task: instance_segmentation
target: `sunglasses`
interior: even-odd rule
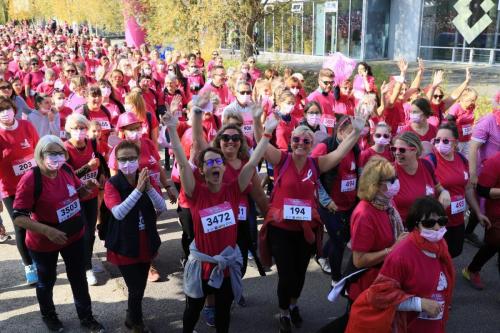
[[[390,137],[390,135],[389,134],[385,134],[375,133],[374,136],[375,138],[379,138],[384,137],[382,138],[389,139]]]
[[[123,163],[128,162],[133,162],[138,160],[138,157],[136,156],[133,156],[129,157],[121,157],[117,158],[118,161]]]
[[[445,96],[443,95],[434,95],[432,96],[436,99],[441,99]]]
[[[446,145],[450,143],[451,142],[455,141],[454,139],[442,138],[444,139],[439,138],[435,138],[434,140],[434,144],[439,144],[441,142]]]
[[[65,70],[66,73],[76,73],[76,71],[74,70]]]
[[[215,165],[219,166],[223,164],[224,162],[222,158],[217,158],[213,159],[209,159],[204,161],[204,162],[207,166],[208,167],[213,167]]]
[[[406,153],[407,149],[409,151],[414,151],[417,149],[414,147],[407,147],[409,148],[401,147],[397,147],[393,146],[389,148],[392,153],[394,153],[398,152],[402,154]]]
[[[394,183],[398,178],[397,176],[393,176],[393,177],[386,179],[384,179],[380,181],[381,183],[386,182],[393,184],[394,184]]]
[[[240,142],[241,140],[241,138],[239,134],[235,134],[231,135],[227,134],[222,134],[221,136],[221,140],[225,142],[230,142],[228,141],[236,142]]]
[[[437,222],[441,227],[446,225],[448,221],[448,218],[444,216],[442,216],[436,219],[424,219],[419,222],[422,226],[426,228],[430,228],[434,227]]]
[[[334,81],[323,81],[321,82],[325,85],[333,85]]]
[[[10,90],[13,88],[10,86],[0,86],[0,90]]]
[[[213,53],[213,54],[211,55],[215,57],[219,55],[215,53]]]
[[[239,91],[238,93],[241,95],[250,95],[253,93],[250,91]]]
[[[292,137],[292,142],[297,144],[302,142],[304,145],[308,145],[311,144],[311,140],[307,138],[296,137]]]

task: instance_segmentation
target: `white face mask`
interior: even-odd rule
[[[389,144],[390,142],[390,138],[385,138],[382,136],[378,138],[376,137],[374,137],[374,142],[379,145],[383,145],[384,146]]]
[[[144,70],[143,68],[143,73],[146,75],[151,75],[152,71],[150,68],[145,68]]]
[[[125,138],[129,141],[138,141],[141,135],[139,131],[133,130],[126,130],[124,131],[125,135]]]
[[[239,95],[238,93],[237,98],[238,102],[243,105],[247,105],[251,103],[252,99],[251,100],[251,95]]]
[[[58,99],[54,100],[54,105],[56,108],[60,108],[64,105],[65,101],[64,99]]]
[[[246,68],[242,68],[241,71],[241,73],[246,74],[250,71]]]
[[[410,113],[410,121],[414,123],[416,123],[420,122],[421,118],[421,115],[419,114]]]
[[[111,93],[111,88],[107,87],[104,87],[100,88],[102,96],[105,97],[109,97]]]
[[[62,167],[66,160],[66,159],[63,153],[59,155],[49,155],[45,156],[44,161],[45,165],[48,169],[53,171],[58,170]]]
[[[384,192],[384,195],[389,199],[394,198],[392,197],[396,196],[400,189],[400,184],[399,179],[395,179],[394,182],[386,182],[387,191]]]
[[[280,109],[280,113],[285,114],[283,115],[287,115],[291,113],[294,107],[294,105],[292,104],[287,104],[283,105]]]
[[[10,124],[14,120],[15,114],[13,109],[9,109],[1,111],[0,112],[0,121],[5,124]]]
[[[422,228],[420,232],[420,235],[424,238],[430,242],[435,243],[440,241],[444,236],[447,230],[444,226],[437,230],[437,231],[432,229]]]
[[[71,130],[70,133],[72,139],[81,140],[83,140],[87,138],[87,130],[85,129],[81,130]]]
[[[299,88],[291,88],[290,91],[292,94],[296,96],[297,94],[298,96],[299,90],[300,92]]]
[[[319,125],[321,119],[321,115],[319,114],[307,114],[306,118],[307,122],[310,126],[315,126]]]
[[[118,167],[121,172],[126,175],[134,174],[137,170],[139,166],[139,164],[138,160],[133,160],[135,161],[130,161],[122,162],[118,161]]]
[[[133,108],[134,109],[132,105],[128,104],[124,104],[124,108],[126,112],[133,112]]]

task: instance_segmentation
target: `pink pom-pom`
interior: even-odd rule
[[[325,58],[323,64],[323,68],[327,68],[332,70],[335,75],[335,85],[341,85],[344,80],[348,79],[351,75],[356,66],[356,61],[347,57],[339,52],[335,52],[335,53]]]
[[[500,89],[495,95],[492,102],[494,110],[495,109],[500,109]]]

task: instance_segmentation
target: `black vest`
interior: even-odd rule
[[[111,214],[107,233],[105,243],[106,248],[121,255],[134,258],[139,256],[139,212],[141,213],[144,221],[146,233],[148,237],[150,254],[152,255],[156,254],[161,244],[161,242],[156,225],[157,219],[154,207],[147,193],[143,193],[139,200],[123,220],[118,220]],[[108,179],[111,183],[120,194],[122,202],[131,194],[135,187],[131,186],[121,171],[118,171],[118,174]]]

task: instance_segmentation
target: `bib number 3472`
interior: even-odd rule
[[[204,209],[200,211],[201,222],[202,222],[204,233],[209,233],[218,230],[226,228],[237,223],[231,205],[227,201],[221,204]]]
[[[308,200],[293,199],[287,198],[284,200],[283,211],[283,217],[285,220],[306,221],[312,221],[312,209],[311,202]]]

